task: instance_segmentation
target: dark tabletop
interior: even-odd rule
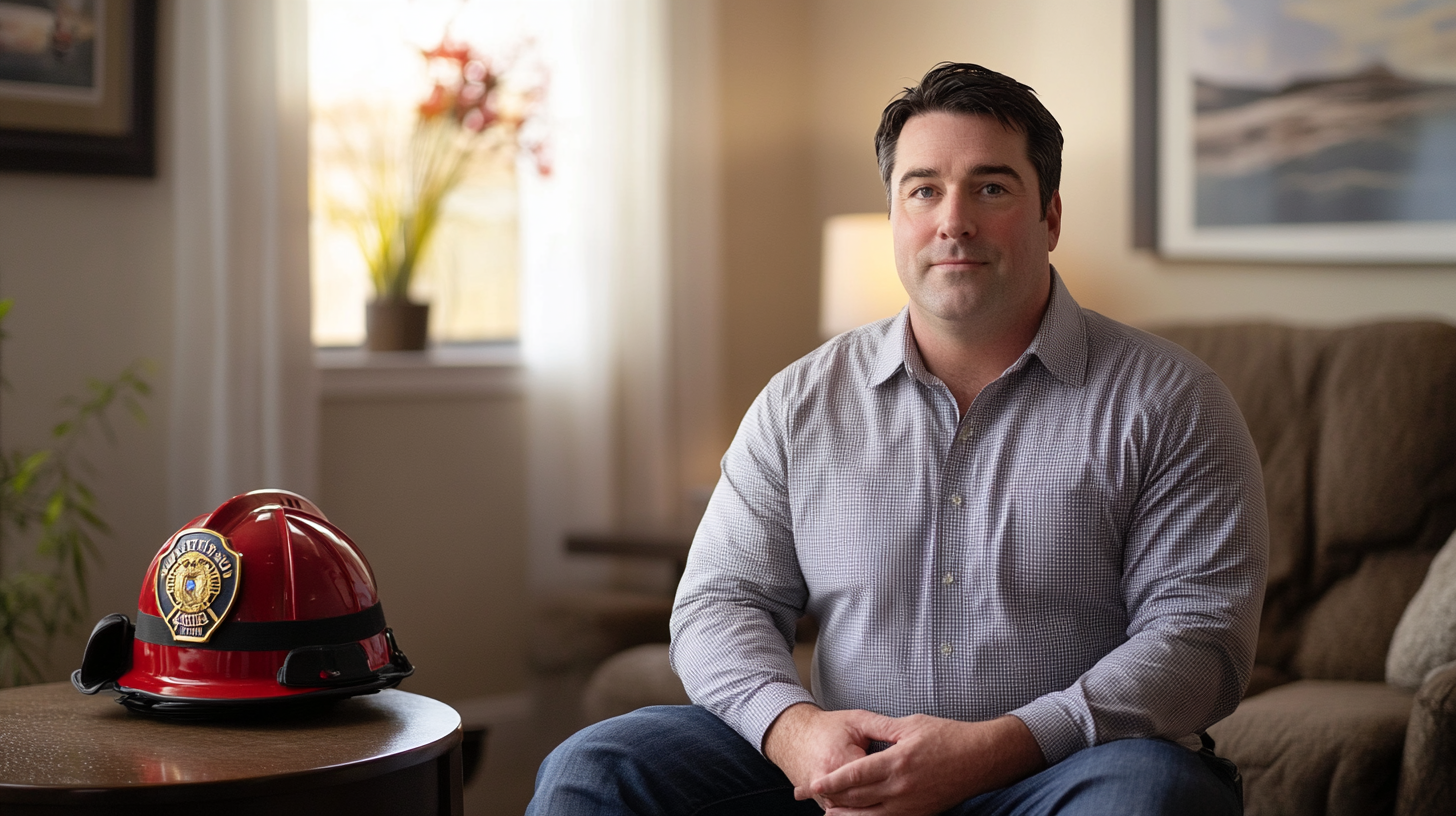
[[[293,782],[315,786],[322,774],[330,785],[371,777],[434,760],[455,748],[460,742],[460,716],[449,706],[425,697],[395,690],[349,699],[312,712],[281,717],[256,716],[212,722],[170,722],[130,713],[105,692],[92,697],[80,694],[66,682],[0,690],[0,801],[34,801],[36,796],[63,789],[97,791],[199,785],[216,791],[220,787],[244,795],[254,788],[278,791]]]

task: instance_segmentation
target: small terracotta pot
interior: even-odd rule
[[[429,305],[400,300],[376,300],[366,304],[366,348],[372,351],[417,351],[426,349]]]

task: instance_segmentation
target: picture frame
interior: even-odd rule
[[[63,3],[39,3],[34,0],[0,0],[0,171],[89,174],[154,177],[156,173],[156,122],[157,0],[69,0]]]
[[[1406,5],[1410,13],[1443,15],[1437,23],[1420,19],[1383,27],[1374,15],[1395,13],[1383,6],[1362,4],[1303,4],[1326,16],[1322,19],[1292,19],[1281,0],[1232,5],[1214,0],[1134,0],[1134,244],[1175,259],[1331,263],[1456,263],[1456,60],[1404,40],[1456,28],[1456,0]],[[1301,51],[1304,35],[1321,45]],[[1240,54],[1264,54],[1242,65]]]

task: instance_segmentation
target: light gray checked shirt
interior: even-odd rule
[[[1053,269],[1052,296],[1038,333],[1024,355],[979,394],[962,419],[950,390],[923,366],[905,314],[842,334],[775,376],[752,405],[722,463],[722,474],[695,539],[672,614],[672,662],[693,701],[710,709],[756,747],[780,711],[795,703],[977,721],[1011,713],[1025,722],[1051,764],[1083,748],[1120,738],[1157,736],[1197,747],[1196,734],[1236,708],[1251,670],[1267,561],[1267,533],[1260,464],[1240,413],[1222,382],[1201,361],[1174,345],[1078,307]],[[800,686],[790,652],[796,620],[807,609],[822,622],[813,668],[813,696]]]

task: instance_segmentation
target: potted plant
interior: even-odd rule
[[[432,88],[415,109],[415,121],[400,161],[383,160],[377,155],[357,169],[364,205],[348,218],[369,271],[374,298],[366,307],[367,348],[374,351],[425,349],[429,306],[410,299],[410,288],[443,215],[449,195],[464,181],[472,163],[486,157],[512,159],[521,148],[533,153],[539,173],[550,173],[543,141],[523,137],[523,127],[537,116],[544,96],[544,81],[520,83],[511,74],[519,59],[493,59],[447,37],[436,47],[424,52]]]

